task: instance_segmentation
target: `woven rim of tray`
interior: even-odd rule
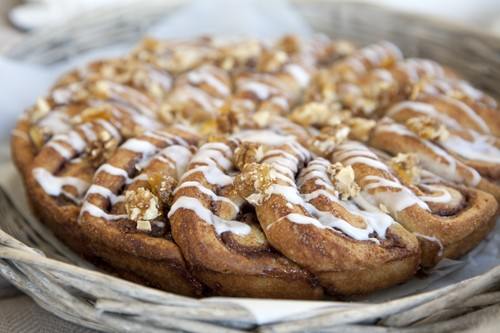
[[[88,264],[72,253],[36,220],[24,218],[0,187],[0,273],[45,309],[66,320],[88,327],[104,331],[133,331],[156,332],[174,331],[205,332],[233,332],[257,329],[262,332],[336,331],[387,332],[395,328],[415,332],[462,330],[475,325],[482,320],[500,316],[500,265],[482,275],[437,290],[378,304],[354,303],[341,303],[302,314],[300,318],[258,326],[251,312],[230,302],[194,299],[152,289],[97,272]],[[394,40],[407,54],[429,57],[459,69],[467,78],[500,97],[500,88],[494,80],[500,77],[500,41],[488,35],[432,20],[387,10],[376,6],[350,2],[294,1],[306,19],[319,31],[364,43],[384,39]],[[78,22],[33,34],[6,54],[11,57],[44,64],[57,62],[82,51],[104,46],[112,42],[136,41],[148,26],[176,8],[180,2],[155,0],[147,4],[81,16]]]

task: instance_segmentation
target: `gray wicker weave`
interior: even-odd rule
[[[250,330],[273,332],[321,331],[326,332],[390,332],[394,331],[415,332],[447,332],[472,327],[484,318],[500,318],[500,266],[480,276],[440,289],[379,304],[357,303],[339,303],[304,314],[298,319],[258,326],[256,320],[248,310],[232,303],[188,298],[148,288],[95,271],[91,266],[72,253],[36,220],[27,220],[17,210],[4,191],[0,189],[0,273],[44,308],[60,317],[75,323],[107,332],[122,331],[165,332],[173,331],[206,332],[236,332]],[[365,43],[385,39],[393,41],[401,47],[407,55],[429,57],[455,68],[474,83],[500,97],[500,88],[494,80],[500,77],[500,40],[474,31],[429,19],[389,11],[378,7],[347,2],[334,3],[323,1],[295,1],[294,4],[315,29],[331,35]],[[77,21],[59,28],[37,32],[9,51],[8,57],[46,64],[57,62],[80,52],[117,42],[138,40],[147,26],[175,9],[178,4],[173,2],[155,1],[147,5],[84,15]]]

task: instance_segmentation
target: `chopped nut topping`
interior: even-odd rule
[[[414,84],[410,94],[410,98],[408,99],[415,100],[419,97],[421,92],[424,91],[425,91],[425,87],[429,84],[429,81],[427,77],[424,77]]]
[[[375,127],[376,123],[374,120],[356,117],[352,117],[346,121],[350,129],[349,137],[352,139],[365,142],[368,141],[370,134],[371,130]]]
[[[337,89],[335,84],[331,78],[331,73],[328,71],[323,69],[319,70],[317,74],[313,76],[311,83],[310,88],[307,92],[308,98],[315,100],[329,101],[329,102],[337,100]]]
[[[251,202],[259,202],[263,194],[269,186],[273,183],[276,178],[270,165],[265,163],[264,164],[250,163],[245,164],[240,174],[235,177],[234,184],[235,193]]]
[[[180,46],[172,50],[171,58],[164,59],[160,59],[160,66],[161,66],[169,71],[174,73],[178,73],[183,72],[190,69],[194,67],[198,64],[203,60],[203,52],[198,52],[200,51],[197,47],[184,46]]]
[[[161,215],[158,198],[150,191],[144,188],[143,186],[135,190],[125,192],[125,206],[129,219],[137,222],[137,229],[141,231],[151,231],[151,226],[150,222]]]
[[[369,115],[373,113],[379,106],[377,101],[364,98],[359,98],[361,99],[357,99],[355,105],[354,104],[355,109],[360,111],[365,115]]]
[[[166,103],[163,103],[160,107],[159,112],[158,112],[160,120],[164,123],[168,125],[173,124],[176,118],[176,116],[173,108],[170,104]]]
[[[98,105],[100,106],[90,107],[85,109],[80,113],[78,117],[75,117],[77,123],[84,122],[89,122],[100,119],[107,120],[109,120],[113,118],[112,110],[112,106],[110,105]]]
[[[281,69],[281,68],[288,60],[288,56],[286,52],[279,50],[273,51],[264,52],[259,60],[257,67],[258,71],[269,72],[275,72]]]
[[[45,99],[41,98],[40,97],[37,101],[30,114],[31,122],[34,123],[38,122],[42,118],[49,113],[50,109],[51,109],[49,104]]]
[[[255,143],[243,142],[235,151],[233,159],[235,165],[238,169],[243,170],[245,166],[250,163],[256,163],[260,162],[264,155],[264,151],[263,146]]]
[[[110,133],[103,129],[97,133],[97,140],[90,141],[85,150],[85,155],[91,166],[97,168],[110,158],[118,147],[119,143]]]
[[[310,149],[317,155],[325,157],[332,153],[336,146],[344,141],[348,137],[350,130],[348,126],[342,125],[338,125],[324,128],[321,133],[311,138],[309,145]]]
[[[219,116],[217,119],[217,128],[222,132],[226,133],[230,133],[233,131],[238,130],[245,120],[244,113],[240,112],[240,109],[234,108],[231,102],[226,102],[224,106],[220,108],[219,112],[220,112]]]
[[[421,171],[418,165],[418,157],[414,154],[409,154],[399,153],[398,155],[392,158],[389,162],[390,165],[402,182],[408,185],[414,184],[419,182],[420,176]]]
[[[272,118],[272,113],[268,111],[264,110],[261,110],[252,115],[252,120],[261,128],[267,127],[270,123]]]
[[[229,43],[229,45],[222,48],[221,49],[223,56],[221,63],[221,67],[225,70],[232,70],[235,66],[243,64],[247,64],[251,60],[256,58],[261,54],[262,48],[260,42],[254,39],[250,39],[248,40],[242,41],[235,43]]]
[[[136,226],[137,230],[146,232],[150,232],[152,231],[152,227],[150,221],[140,220],[138,221]]]
[[[344,113],[335,105],[330,105],[323,103],[315,102],[311,102],[298,107],[291,113],[290,118],[291,120],[304,126],[325,126],[329,125],[332,126],[340,124],[348,115]]]
[[[166,205],[171,205],[173,197],[173,191],[177,185],[177,181],[174,177],[158,172],[148,176],[148,183],[152,191],[160,200],[161,206]]]
[[[41,149],[46,142],[47,142],[51,135],[47,128],[43,128],[45,127],[32,126],[29,130],[29,135],[31,140],[37,149],[37,150]]]
[[[339,192],[339,196],[341,200],[347,200],[355,196],[359,193],[360,189],[358,185],[355,181],[355,174],[353,168],[349,165],[350,166],[345,166],[338,162],[330,165],[328,169],[329,174],[335,189]]]
[[[110,96],[111,91],[110,90],[110,86],[108,82],[103,80],[101,80],[96,82],[94,86],[91,87],[91,88],[97,97],[103,99],[109,98]]]
[[[445,126],[441,124],[433,118],[425,116],[411,118],[406,121],[406,125],[409,129],[422,138],[430,140],[439,141],[446,140],[449,134]]]

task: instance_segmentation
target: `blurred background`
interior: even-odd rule
[[[0,0],[0,51],[18,40],[29,31],[34,31],[74,20],[78,20],[81,15],[97,9],[119,7],[149,2],[158,2],[158,0]],[[411,1],[389,0],[365,0],[360,2],[374,3],[404,11],[423,14],[441,20],[448,20],[471,26],[477,29],[495,34],[500,35],[500,0],[442,0],[438,1],[428,0]],[[164,2],[171,2],[175,4],[180,4],[188,2],[188,0],[160,0]],[[259,0],[264,3],[270,3],[274,0]]]

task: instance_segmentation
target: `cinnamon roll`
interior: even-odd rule
[[[222,40],[208,37],[162,41],[147,38],[127,56],[94,62],[62,76],[44,98],[40,98],[20,119],[11,139],[13,158],[22,176],[33,212],[71,248],[100,267],[125,278],[176,293],[197,297],[218,295],[231,296],[307,299],[365,294],[407,281],[421,268],[431,267],[444,258],[457,258],[475,247],[494,226],[500,194],[500,127],[496,101],[445,66],[428,59],[405,59],[397,47],[387,41],[356,49],[350,43],[321,36],[304,39],[289,34],[273,43],[250,39]]]
[[[174,199],[169,214],[174,239],[181,249],[195,276],[218,295],[283,298],[321,298],[322,291],[311,274],[298,266],[271,247],[259,225],[255,210],[238,196],[238,189],[246,180],[239,178],[238,172],[247,171],[253,166],[245,162],[260,158],[261,151],[253,145],[236,141],[228,142],[211,142],[204,144],[192,158],[186,173],[182,177],[174,193]]]

